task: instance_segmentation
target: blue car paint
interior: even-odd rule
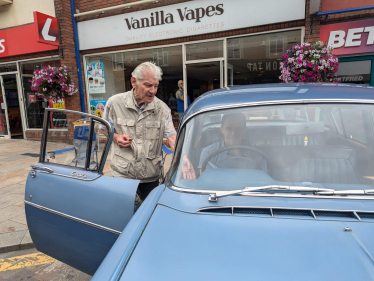
[[[26,184],[25,197],[25,201],[71,216],[99,225],[121,232],[130,220],[134,212],[134,208],[135,194],[139,181],[135,180],[122,179],[105,176],[101,176],[94,180],[87,181],[41,172],[37,170],[35,178],[29,175]],[[85,174],[88,179],[98,177],[97,173],[49,164],[43,163],[42,167],[48,167],[53,169],[56,174],[69,175],[74,171],[80,174]],[[93,212],[93,210],[98,210],[98,212]],[[30,198],[31,194],[32,200]]]
[[[374,280],[374,262],[372,258],[374,251],[374,241],[371,236],[374,231],[374,224],[361,222],[325,221],[235,216],[193,214],[177,211],[166,206],[158,205],[141,238],[120,280],[142,281],[147,280],[234,280],[361,280]],[[346,226],[353,228],[352,232],[343,231]]]
[[[155,188],[149,195],[137,211],[120,236],[91,280],[93,281],[110,280],[117,280],[121,275],[126,264],[129,259],[149,220],[166,186],[162,185]]]
[[[29,175],[26,183],[25,198],[25,211],[30,234],[35,245],[38,250],[87,273],[93,275],[134,213],[135,194],[139,181],[104,176],[100,176],[95,172],[86,171],[72,167],[64,167],[47,163],[36,165],[51,168],[55,174],[51,174],[35,170],[35,177]],[[119,232],[117,234],[105,229],[100,229],[72,219],[75,218]],[[89,181],[70,177],[72,172],[82,175],[84,174]],[[46,212],[45,208],[51,210]],[[67,248],[72,249],[67,252]]]
[[[47,212],[35,207],[29,205],[25,205],[25,210],[27,214],[27,221],[32,239],[38,251],[55,256],[59,260],[73,267],[78,268],[87,273],[93,275],[119,236],[119,235],[87,225],[77,221]],[[71,251],[66,251],[67,244],[71,247]]]

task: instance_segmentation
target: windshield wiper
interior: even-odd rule
[[[320,191],[316,192],[316,194],[321,195],[374,195],[374,189],[367,189],[365,190],[349,190],[333,191],[335,190],[329,191]]]
[[[268,185],[270,186],[254,187],[246,187],[240,190],[226,191],[218,191],[215,193],[209,194],[209,201],[214,202],[218,201],[218,198],[233,195],[263,190],[272,190],[276,191],[281,190],[281,191],[286,190],[290,191],[307,192],[315,192],[313,193],[322,192],[334,192],[334,190],[332,189],[318,188],[312,187],[294,186],[272,185]]]

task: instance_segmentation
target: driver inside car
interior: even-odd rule
[[[244,138],[246,131],[246,116],[241,113],[232,113],[223,115],[220,129],[224,137],[223,140],[212,144],[204,148],[201,153],[199,163],[200,175],[203,171],[203,164],[207,157],[219,149],[232,146],[250,146],[248,139]],[[261,155],[248,149],[228,149],[212,157],[211,158],[208,163],[207,168],[220,168],[243,169],[255,169],[267,171],[267,162]],[[185,154],[182,161],[182,171],[183,179],[196,179],[196,174],[193,165]]]

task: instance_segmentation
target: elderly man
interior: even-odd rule
[[[138,189],[138,194],[143,201],[158,184],[161,171],[162,147],[164,136],[169,142],[170,147],[174,150],[176,138],[176,132],[173,125],[170,110],[166,104],[155,96],[162,76],[162,69],[151,62],[144,62],[136,67],[132,73],[131,82],[133,90],[115,95],[108,99],[103,117],[113,124],[115,130],[111,155],[111,170],[114,177],[119,177],[133,179],[139,179],[140,183]]]
[[[246,130],[246,118],[244,114],[240,113],[232,113],[230,114],[225,114],[222,118],[221,131],[223,135],[223,140],[212,144],[204,148],[201,154],[198,168],[200,169],[200,173],[202,173],[202,165],[209,155],[221,148],[231,146],[245,145],[250,146],[249,142],[244,137]],[[267,170],[267,162],[262,156],[248,150],[233,149],[222,152],[213,157],[208,163],[210,164],[206,167],[221,168],[236,168],[257,169],[265,171]],[[196,176],[194,168],[187,156],[184,156],[182,164],[182,174],[184,179],[196,179]]]

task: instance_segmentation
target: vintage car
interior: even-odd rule
[[[38,250],[93,276],[93,281],[114,280],[302,280],[374,280],[374,89],[367,86],[339,84],[272,84],[268,85],[234,87],[211,91],[198,98],[188,109],[179,125],[177,143],[171,166],[161,185],[156,188],[135,212],[134,199],[138,181],[111,177],[103,172],[113,135],[113,127],[102,118],[77,112],[47,109],[39,162],[32,167],[26,185],[25,206],[28,225],[32,239]],[[63,120],[69,130],[49,129],[55,122]],[[186,176],[184,169],[190,163],[195,171]],[[158,128],[149,115],[149,128]],[[127,167],[129,159],[123,158],[123,167]],[[127,122],[122,122],[123,126],[132,126]]]

